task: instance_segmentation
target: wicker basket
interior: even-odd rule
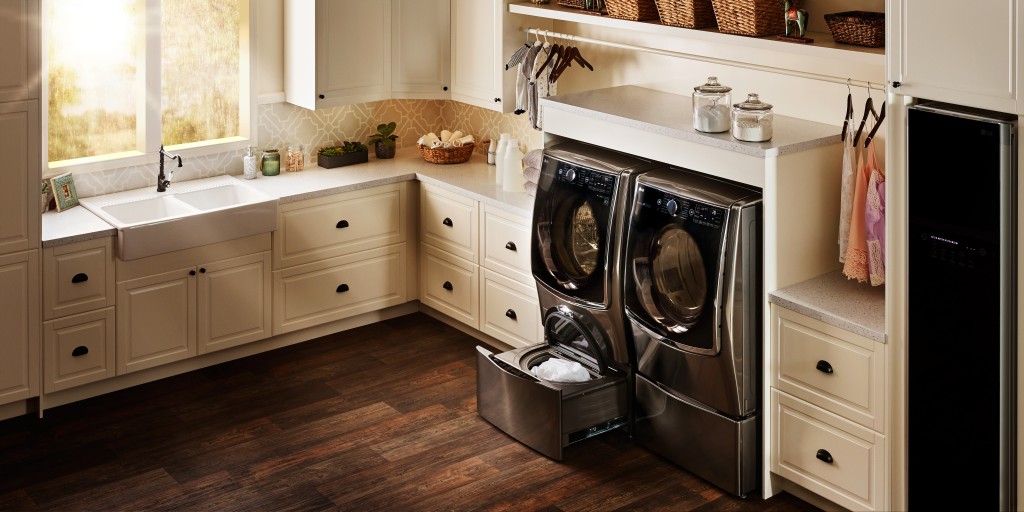
[[[711,0],[656,0],[656,5],[662,24],[667,25],[694,29],[715,26],[716,20]]]
[[[743,35],[757,37],[785,33],[785,24],[783,6],[779,0],[712,0],[714,11],[720,33]]]
[[[658,19],[659,15],[655,0],[605,0],[608,15],[613,18],[638,21]]]
[[[459,147],[437,148],[430,148],[419,144],[420,153],[427,162],[437,164],[454,164],[463,163],[469,160],[472,155],[474,148],[474,144],[470,143]]]
[[[590,8],[587,7],[586,0],[557,0],[558,5],[571,8],[584,10],[591,12],[603,12],[604,8],[599,2],[592,2],[597,4],[597,8],[592,7]]]
[[[848,11],[839,13],[825,14],[824,18],[836,42],[869,47],[883,47],[885,43],[885,14],[880,12],[854,11]]]

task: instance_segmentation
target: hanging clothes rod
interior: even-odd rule
[[[885,92],[884,88],[876,87],[881,85],[872,86],[870,82],[815,73],[804,72],[783,68],[754,64],[726,59],[716,58],[693,54],[602,40],[551,31],[543,29],[525,28],[525,32],[529,34],[609,47],[673,57],[683,58],[716,64],[720,64],[754,70],[787,75],[796,77],[860,87]]]

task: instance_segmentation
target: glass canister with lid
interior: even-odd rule
[[[761,101],[758,94],[750,93],[746,101],[734,105],[732,113],[732,136],[738,140],[752,142],[763,142],[771,139],[773,135],[773,118],[772,105]]]
[[[286,149],[285,170],[289,172],[297,172],[303,170],[305,166],[304,149],[302,144],[290,144]]]
[[[713,76],[708,78],[705,84],[695,87],[692,95],[693,111],[693,128],[698,131],[710,133],[717,133],[729,131],[730,125],[731,88],[720,84],[717,78]]]

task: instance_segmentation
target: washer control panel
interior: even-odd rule
[[[726,209],[697,201],[689,198],[673,195],[657,189],[640,186],[639,207],[649,209],[685,221],[699,225],[714,228],[720,228],[726,219]]]
[[[606,205],[610,205],[614,195],[617,177],[618,176],[558,161],[555,176],[556,180],[565,184],[584,189],[599,196]]]

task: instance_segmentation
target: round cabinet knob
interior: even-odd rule
[[[448,91],[449,87],[448,89],[448,86],[444,86],[443,89],[443,91]]]
[[[200,268],[199,272],[201,273],[205,273],[208,271],[204,268]]]
[[[494,102],[499,103],[497,102],[501,102],[501,98],[494,98]]]
[[[196,275],[196,271],[194,270],[190,270],[189,273],[190,276],[194,276]]]
[[[570,182],[574,181],[576,177],[576,170],[571,168],[566,170],[565,175],[564,175],[566,180]]]
[[[679,208],[678,203],[674,199],[670,199],[665,206],[667,211],[670,215],[674,215],[678,212]]]
[[[317,98],[321,99],[325,99],[325,95],[321,94],[317,96],[319,97]]]

